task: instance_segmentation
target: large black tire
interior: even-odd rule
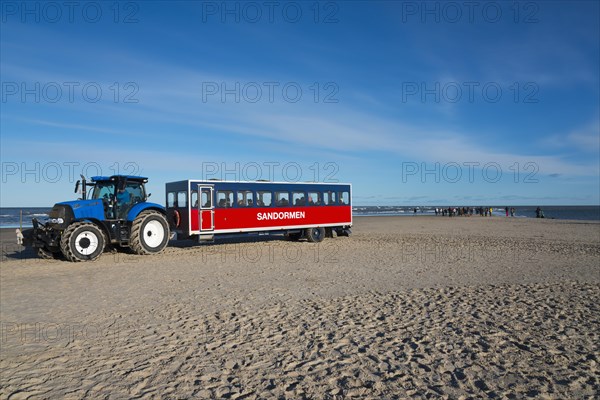
[[[142,255],[155,254],[160,252],[167,246],[170,236],[169,225],[164,215],[156,211],[147,210],[140,213],[132,223],[130,242],[131,249],[136,253]]]
[[[38,248],[38,252],[37,253],[39,258],[45,259],[48,260],[52,260],[56,259],[60,257],[60,252],[58,253],[52,252],[44,247],[42,248]]]
[[[308,241],[316,243],[320,242],[324,239],[325,235],[325,229],[323,228],[310,228],[306,230],[306,235],[305,235],[308,240]]]
[[[62,252],[66,259],[73,262],[86,261],[92,261],[96,259],[103,253],[106,243],[106,238],[104,232],[99,227],[92,223],[86,222],[75,222],[68,227],[63,233],[60,244]]]

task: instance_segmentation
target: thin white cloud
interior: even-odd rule
[[[436,130],[401,122],[394,118],[358,111],[356,105],[314,103],[305,99],[298,103],[286,103],[279,98],[272,103],[263,98],[259,103],[222,101],[217,97],[204,102],[202,91],[202,82],[227,82],[230,88],[234,82],[254,82],[262,79],[212,75],[186,68],[165,64],[155,64],[132,58],[127,64],[147,66],[136,78],[141,90],[139,105],[126,107],[122,104],[99,104],[93,107],[87,104],[90,112],[103,115],[103,125],[74,124],[67,121],[31,120],[42,125],[117,134],[124,133],[122,129],[117,129],[104,114],[143,121],[150,123],[157,121],[171,123],[174,127],[183,126],[197,128],[199,135],[216,133],[245,135],[252,138],[342,153],[381,152],[396,155],[403,158],[433,162],[448,162],[499,163],[504,168],[516,164],[534,163],[542,174],[595,175],[597,170],[593,161],[574,162],[566,160],[558,151],[548,155],[506,152],[495,145],[475,140],[472,132],[446,129],[439,126]],[[587,151],[598,146],[598,132],[596,124],[591,130],[575,131],[566,136],[569,143]],[[11,64],[3,64],[3,69],[13,75],[22,75],[23,79],[31,79],[36,76],[46,79],[68,79],[64,77]],[[82,104],[62,105],[82,111]],[[164,80],[155,80],[159,70]],[[447,76],[443,81],[453,80],[453,76]]]
[[[600,153],[600,130],[599,123],[600,122],[596,121],[591,123],[587,126],[579,130],[574,131],[568,134],[566,138],[573,145],[582,151],[591,152],[596,154]]]

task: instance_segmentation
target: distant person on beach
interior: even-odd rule
[[[544,214],[542,209],[538,206],[536,209],[536,218],[544,218]]]
[[[515,209],[514,207],[511,207],[510,212],[511,217],[514,217],[515,215],[516,210]]]
[[[509,215],[509,207],[505,207],[506,217],[510,216]]]

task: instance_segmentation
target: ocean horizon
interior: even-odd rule
[[[353,206],[353,216],[427,216],[436,215],[435,209],[448,208],[448,206],[426,206],[420,205],[410,206],[362,206]],[[17,228],[22,224],[23,227],[32,227],[32,218],[37,218],[40,220],[47,218],[51,207],[0,207],[0,228]],[[551,206],[540,206],[544,213],[545,218],[551,219],[572,220],[583,220],[600,221],[600,205],[582,206],[574,206],[570,205],[560,206],[553,205]],[[538,206],[508,206],[515,208],[515,218],[536,218],[536,212],[535,211]],[[505,206],[486,206],[493,209],[492,217],[506,217]],[[477,208],[477,206],[469,206],[473,208]],[[22,222],[21,219],[21,210],[22,212]]]

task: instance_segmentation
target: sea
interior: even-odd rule
[[[50,208],[25,207],[21,208],[17,207],[0,207],[0,228],[16,228],[20,226],[27,227],[32,227],[32,218],[36,218],[41,221],[48,217]],[[428,216],[435,215],[436,206],[353,206],[353,216]],[[545,218],[567,220],[585,220],[600,221],[600,206],[541,206],[544,214]],[[536,218],[536,206],[513,206],[515,209],[515,217],[520,218]],[[505,216],[505,206],[492,206],[493,211],[492,216]],[[441,209],[442,205],[436,208]]]

